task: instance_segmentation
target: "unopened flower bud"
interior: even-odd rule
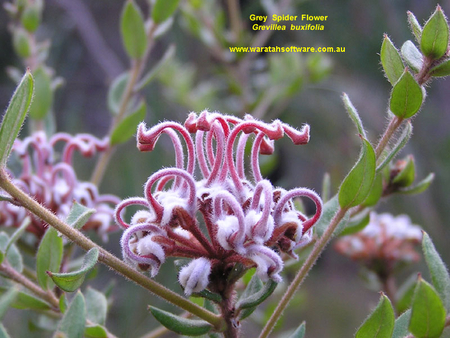
[[[200,292],[206,288],[209,282],[209,277],[211,270],[211,262],[207,258],[201,257],[191,261],[188,265],[182,268],[179,274],[179,282],[182,286],[186,295],[189,296],[194,292]]]

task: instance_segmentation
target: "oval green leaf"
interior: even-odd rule
[[[357,332],[355,336],[357,338],[391,338],[394,328],[395,320],[394,311],[391,303],[389,299],[383,294],[377,306],[374,310],[364,322]]]
[[[360,158],[344,180],[339,190],[339,204],[341,208],[345,209],[359,205],[366,199],[370,192],[375,176],[375,165],[376,163],[374,150],[369,142],[361,136],[362,142],[362,148]]]
[[[430,58],[434,59],[438,59],[443,56],[446,52],[448,47],[449,37],[449,29],[448,25],[447,20],[444,15],[440,6],[438,5],[435,11],[431,16],[424,26],[422,31],[420,47],[424,55]]]
[[[413,274],[401,285],[396,294],[396,302],[395,306],[396,306],[397,313],[402,313],[409,309],[411,305],[415,290],[416,286],[417,278],[417,274]]]
[[[156,0],[153,7],[152,12],[152,17],[153,21],[157,24],[159,24],[165,21],[171,17],[174,13],[178,6],[179,2],[179,0]]]
[[[432,76],[439,77],[444,77],[450,75],[450,59],[448,59],[446,60],[433,68],[432,68],[430,72]]]
[[[272,294],[278,284],[273,281],[274,280],[270,280],[264,284],[261,280],[257,275],[253,275],[250,281],[235,306],[236,309],[241,310],[245,310],[240,313],[239,317],[241,320],[251,315],[251,314],[256,308],[260,304],[265,300]]]
[[[149,306],[148,308],[156,319],[164,326],[170,330],[174,332],[182,335],[193,336],[197,336],[205,334],[209,332],[213,328],[211,324],[203,320],[196,320],[192,319],[184,318],[162,310],[152,306]]]
[[[36,263],[36,269],[38,281],[40,286],[45,290],[52,288],[54,284],[49,277],[46,272],[49,271],[59,271],[63,253],[63,241],[61,237],[59,237],[57,232],[53,227],[49,227],[46,232],[40,243],[37,254]]]
[[[404,188],[403,188],[397,191],[400,193],[405,194],[418,194],[423,192],[428,189],[431,184],[434,180],[435,175],[433,174],[435,173],[430,173],[428,176],[413,186],[412,187]]]
[[[435,288],[442,300],[447,310],[450,311],[450,276],[446,266],[436,249],[431,239],[427,233],[423,231],[422,247],[425,259],[430,273],[434,288]]]
[[[410,26],[410,28],[412,32],[415,37],[417,42],[420,43],[421,39],[422,32],[422,28],[415,16],[412,12],[408,11],[407,14],[408,22]]]
[[[71,209],[66,219],[66,223],[70,225],[72,227],[76,229],[81,229],[87,222],[92,214],[93,214],[97,211],[94,209],[88,208],[82,205],[75,201],[74,201]]]
[[[20,273],[22,272],[23,268],[23,259],[21,253],[15,245],[10,243],[11,240],[7,234],[1,231],[0,236],[0,250],[3,254],[3,259],[7,258],[6,259],[13,269]]]
[[[419,277],[412,303],[411,314],[411,319],[409,325],[409,331],[417,338],[439,338],[445,326],[446,316],[446,312],[443,304],[439,296],[430,284],[429,284]]]
[[[422,104],[423,100],[423,93],[421,88],[409,71],[406,68],[405,70],[400,78],[395,84],[391,93],[390,102],[390,109],[397,117],[405,119],[411,117],[418,112]]]
[[[146,106],[145,101],[142,101],[136,111],[133,112],[124,118],[116,127],[111,134],[110,143],[112,145],[123,143],[127,141],[135,134],[137,129],[137,125],[145,119],[146,111]]]
[[[70,338],[83,338],[85,329],[86,313],[85,305],[85,301],[83,295],[79,291],[72,301],[69,307],[65,313],[60,323],[56,334],[61,333]]]
[[[0,128],[0,166],[3,167],[5,166],[13,144],[19,133],[27,113],[28,113],[32,100],[34,88],[34,81],[31,74],[28,70],[22,78],[13,95],[2,121]]]
[[[409,309],[396,319],[392,336],[392,338],[403,338],[409,334],[408,326],[410,321],[411,315],[411,310]]]
[[[91,248],[86,254],[83,259],[83,264],[79,270],[67,273],[54,273],[48,270],[47,273],[51,278],[56,285],[63,290],[68,292],[72,292],[78,289],[82,284],[85,278],[85,275],[94,267],[98,260],[99,251],[98,248]]]
[[[33,103],[30,108],[29,112],[30,118],[40,120],[44,119],[49,112],[52,106],[53,102],[53,92],[51,86],[51,80],[49,76],[43,68],[44,67],[40,67],[33,72],[33,76],[35,81],[35,90]]]
[[[123,10],[121,20],[121,32],[123,43],[128,54],[130,58],[134,59],[138,59],[143,57],[147,48],[147,39],[144,21],[141,11],[134,1],[130,0],[126,2]]]
[[[392,160],[398,153],[406,144],[409,140],[412,134],[412,125],[410,121],[407,121],[406,125],[402,132],[402,133],[394,147],[389,152],[383,160],[381,164],[377,167],[376,172],[378,173],[388,164],[392,161]]]
[[[97,324],[104,325],[106,320],[107,314],[108,303],[106,298],[104,294],[90,287],[88,287],[85,292],[86,299],[86,303],[87,317],[90,321]]]
[[[110,86],[108,93],[107,100],[109,111],[116,116],[119,112],[122,100],[128,83],[129,77],[128,71],[121,74],[115,78]]]
[[[414,181],[415,179],[415,168],[414,159],[412,155],[409,155],[406,159],[406,163],[402,170],[392,179],[392,183],[400,187],[407,187],[411,185]]]
[[[423,56],[422,54],[414,44],[414,43],[409,40],[408,40],[402,45],[401,49],[401,53],[408,66],[416,72],[419,72],[422,67],[423,63]]]
[[[346,109],[350,117],[354,123],[357,128],[359,134],[363,136],[365,138],[367,138],[366,133],[363,126],[362,121],[356,109],[353,105],[348,96],[346,93],[343,93],[342,99]]]
[[[18,288],[14,286],[15,287],[12,287],[5,293],[0,297],[0,321],[6,313],[7,311],[10,307],[16,300],[18,296],[19,292]]]
[[[20,291],[17,296],[15,300],[10,306],[19,309],[44,310],[48,310],[51,309],[50,305],[47,303],[27,293],[23,292]],[[10,290],[10,288],[8,287],[0,287],[0,294],[4,294]]]
[[[15,52],[18,56],[22,58],[26,58],[30,56],[31,55],[31,51],[30,42],[27,34],[24,29],[18,28],[13,31],[13,47]]]
[[[380,55],[382,65],[385,73],[388,79],[393,86],[396,83],[403,73],[404,67],[401,57],[398,51],[393,44],[389,38],[385,33],[382,45]]]
[[[339,234],[339,236],[344,236],[348,235],[353,234],[362,230],[369,224],[370,220],[370,212],[368,209],[353,217],[352,218],[348,223],[344,229]]]
[[[108,338],[108,334],[105,328],[105,327],[102,326],[97,324],[98,325],[90,325],[86,326],[84,333],[84,336],[87,338]]]

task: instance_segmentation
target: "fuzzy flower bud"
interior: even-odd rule
[[[211,270],[211,263],[207,258],[202,257],[192,261],[181,269],[178,279],[180,284],[184,289],[185,294],[188,296],[195,292],[200,292],[206,288],[209,282],[209,277]]]

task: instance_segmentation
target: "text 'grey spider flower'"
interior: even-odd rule
[[[182,268],[179,275],[179,281],[187,295],[208,288],[212,291],[224,294],[224,281],[238,263],[244,270],[255,267],[258,276],[264,281],[271,279],[277,282],[281,281],[280,272],[283,268],[282,251],[296,258],[293,250],[310,242],[312,235],[312,227],[320,218],[322,211],[322,201],[316,193],[306,188],[297,188],[288,191],[273,187],[270,181],[263,179],[259,166],[259,154],[273,154],[275,141],[287,134],[295,144],[306,144],[309,140],[309,126],[305,125],[300,131],[277,120],[267,124],[247,116],[243,119],[205,111],[198,115],[192,112],[183,125],[173,122],[162,122],[148,130],[143,122],[137,128],[137,147],[142,151],[151,151],[162,134],[168,135],[175,149],[176,167],[161,169],[149,177],[144,189],[145,198],[135,197],[124,200],[116,208],[116,222],[125,229],[121,241],[124,259],[143,270],[150,270],[152,276],[156,275],[161,265],[168,256],[192,258],[191,262]],[[316,209],[315,214],[309,218],[294,208],[293,198],[307,197],[315,203]],[[244,164],[246,143],[253,140],[250,159],[251,179],[246,178]],[[128,223],[124,218],[124,211],[130,204],[144,207],[135,213]],[[197,161],[202,177],[199,181],[193,177]],[[196,218],[199,213],[203,216],[201,221]],[[185,148],[187,152],[187,162],[184,152]]]
[[[39,131],[22,140],[15,140],[12,151],[12,156],[9,162],[8,172],[16,185],[62,219],[66,219],[72,206],[75,201],[87,207],[96,209],[96,213],[92,215],[87,223],[83,226],[83,230],[93,229],[106,241],[109,233],[117,228],[113,222],[114,206],[121,201],[118,197],[111,195],[100,195],[95,184],[79,181],[72,165],[72,159],[74,151],[78,151],[83,157],[89,157],[100,151],[105,151],[108,146],[108,139],[100,140],[89,134],[79,134],[75,136],[64,133],[57,133],[48,139],[44,131]],[[44,234],[48,226],[40,219],[29,212],[25,208],[6,202],[0,202],[0,224],[7,226],[18,227],[28,214],[31,218],[31,223],[26,230],[33,233],[40,239]],[[64,144],[60,155],[55,149],[57,143]]]

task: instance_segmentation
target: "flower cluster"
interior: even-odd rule
[[[415,250],[415,246],[422,240],[422,232],[420,227],[412,224],[410,218],[405,215],[400,215],[396,217],[386,213],[382,214],[377,214],[373,211],[370,215],[370,222],[362,231],[355,234],[343,237],[336,242],[335,248],[338,252],[355,260],[361,261],[366,265],[370,267],[375,262],[385,262],[392,266],[397,263],[402,262],[412,262],[420,260],[419,254]]]
[[[297,188],[289,191],[273,187],[270,181],[263,179],[259,166],[259,154],[271,154],[274,150],[274,141],[287,134],[295,144],[306,144],[309,140],[309,126],[305,126],[299,131],[277,120],[269,124],[254,119],[250,116],[240,119],[235,117],[204,111],[198,115],[192,112],[183,125],[173,122],[162,122],[148,130],[143,122],[137,128],[137,146],[142,151],[152,151],[161,134],[166,134],[171,140],[175,149],[176,167],[159,170],[149,177],[144,189],[145,197],[128,198],[116,207],[116,219],[118,224],[125,229],[121,242],[125,261],[144,270],[150,270],[152,276],[156,275],[161,265],[168,256],[193,258],[189,264],[182,268],[179,275],[179,281],[188,296],[193,292],[199,292],[208,287],[214,292],[221,292],[220,286],[238,262],[245,268],[256,267],[256,273],[263,280],[271,279],[278,282],[282,279],[279,274],[283,267],[282,251],[296,258],[294,250],[308,243],[312,236],[312,227],[320,218],[322,210],[322,201],[316,193],[306,188]],[[315,214],[309,218],[294,208],[293,198],[302,196],[310,198],[316,205]],[[245,147],[252,140],[249,171],[252,179],[246,178],[245,161]],[[124,212],[129,205],[139,205],[141,210],[137,211],[127,223]],[[202,178],[196,181],[194,174],[197,162]],[[187,161],[185,161],[184,148],[187,152]],[[197,214],[201,214],[201,220],[197,220]]]
[[[62,219],[66,218],[74,201],[90,208],[95,208],[97,211],[82,229],[95,229],[103,239],[107,240],[107,234],[116,228],[113,220],[114,206],[121,201],[115,196],[109,195],[100,195],[95,185],[88,182],[80,182],[77,177],[72,165],[72,156],[75,151],[79,151],[83,157],[93,156],[98,151],[104,151],[108,146],[108,140],[100,140],[88,134],[81,134],[74,136],[64,133],[57,133],[49,139],[43,131],[37,132],[23,140],[15,140],[12,151],[12,158],[17,157],[19,164],[19,175],[14,175],[13,171],[14,163],[10,163],[9,173],[13,178],[13,182],[25,192],[33,197],[40,203],[49,209]],[[19,227],[27,215],[31,217],[31,223],[27,229],[39,238],[43,236],[47,228],[45,223],[22,207],[6,202],[0,202],[0,224],[6,226]],[[64,143],[60,160],[54,150],[56,143]]]

